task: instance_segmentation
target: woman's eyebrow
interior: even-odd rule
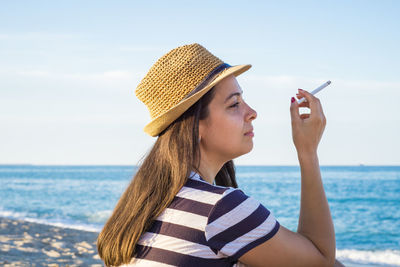
[[[225,99],[224,103],[225,103],[232,97],[238,95],[236,96],[240,96],[243,92],[242,89],[240,92],[236,92],[231,94]]]

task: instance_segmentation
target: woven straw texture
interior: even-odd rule
[[[224,62],[212,54],[200,44],[194,43],[195,44],[184,45],[176,48],[170,51],[157,60],[136,88],[135,93],[139,100],[143,102],[147,107],[150,113],[151,118],[153,119],[163,114],[175,106],[181,101],[203,81],[211,71]]]

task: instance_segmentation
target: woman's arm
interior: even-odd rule
[[[244,254],[239,260],[242,262],[251,266],[334,266],[335,262],[335,237],[333,224],[324,190],[322,183],[317,153],[317,148],[325,127],[326,120],[319,100],[307,92],[299,91],[300,98],[304,96],[308,101],[298,105],[296,101],[292,101],[291,107],[292,131],[293,140],[296,148],[301,169],[301,197],[300,214],[297,232],[293,232],[281,226],[279,230],[274,237]],[[299,114],[299,107],[307,107],[311,110],[310,114]]]
[[[335,258],[335,237],[334,228],[328,204],[323,187],[318,159],[317,152],[317,148],[325,127],[326,121],[320,101],[315,97],[309,93],[304,91],[299,91],[299,97],[304,96],[308,101],[300,106],[311,108],[311,113],[306,115],[300,116],[298,110],[298,106],[296,100],[291,106],[292,128],[293,141],[296,147],[301,170],[301,200],[299,221],[297,232],[308,238],[318,249],[325,257],[333,263]]]
[[[327,200],[325,194],[322,182],[321,177],[317,154],[313,154],[298,155],[301,169],[301,198],[300,213],[297,232],[310,240],[327,260],[328,261],[333,263],[335,256],[335,237],[333,224]]]

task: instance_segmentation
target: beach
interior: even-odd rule
[[[61,266],[102,266],[102,262],[96,254],[95,241],[104,224],[111,214],[118,200],[131,180],[137,168],[130,166],[0,166],[0,265],[17,266],[45,266],[57,264]],[[337,252],[335,257],[349,267],[378,267],[400,266],[400,210],[398,206],[400,199],[400,166],[320,166],[323,180],[335,227]],[[300,170],[298,166],[237,166],[237,181],[242,190],[262,203],[271,211],[281,224],[294,231],[298,223],[300,196]]]
[[[52,226],[48,225],[29,222],[21,220],[16,220],[0,217],[0,266],[104,266],[97,253],[96,244],[96,240],[98,233]]]

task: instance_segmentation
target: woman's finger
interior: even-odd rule
[[[300,122],[300,116],[299,111],[298,104],[294,97],[291,98],[290,112],[291,116],[292,126]]]
[[[300,115],[301,120],[302,119],[306,119],[310,117],[310,114],[306,113],[304,113]]]
[[[300,107],[303,107],[310,108],[310,103],[306,101],[303,102],[297,105]],[[300,98],[301,100],[301,97]]]
[[[314,110],[318,111],[316,113],[320,113],[322,109],[319,99],[314,96],[310,93],[304,90],[300,89],[299,90],[299,94],[303,95],[309,103],[309,107],[311,111],[311,114],[315,113],[313,111]]]
[[[305,107],[309,108],[309,103],[308,101],[304,101],[298,105],[300,106],[298,107]],[[297,92],[296,96],[298,100],[302,99],[304,96],[304,94],[298,93]]]

